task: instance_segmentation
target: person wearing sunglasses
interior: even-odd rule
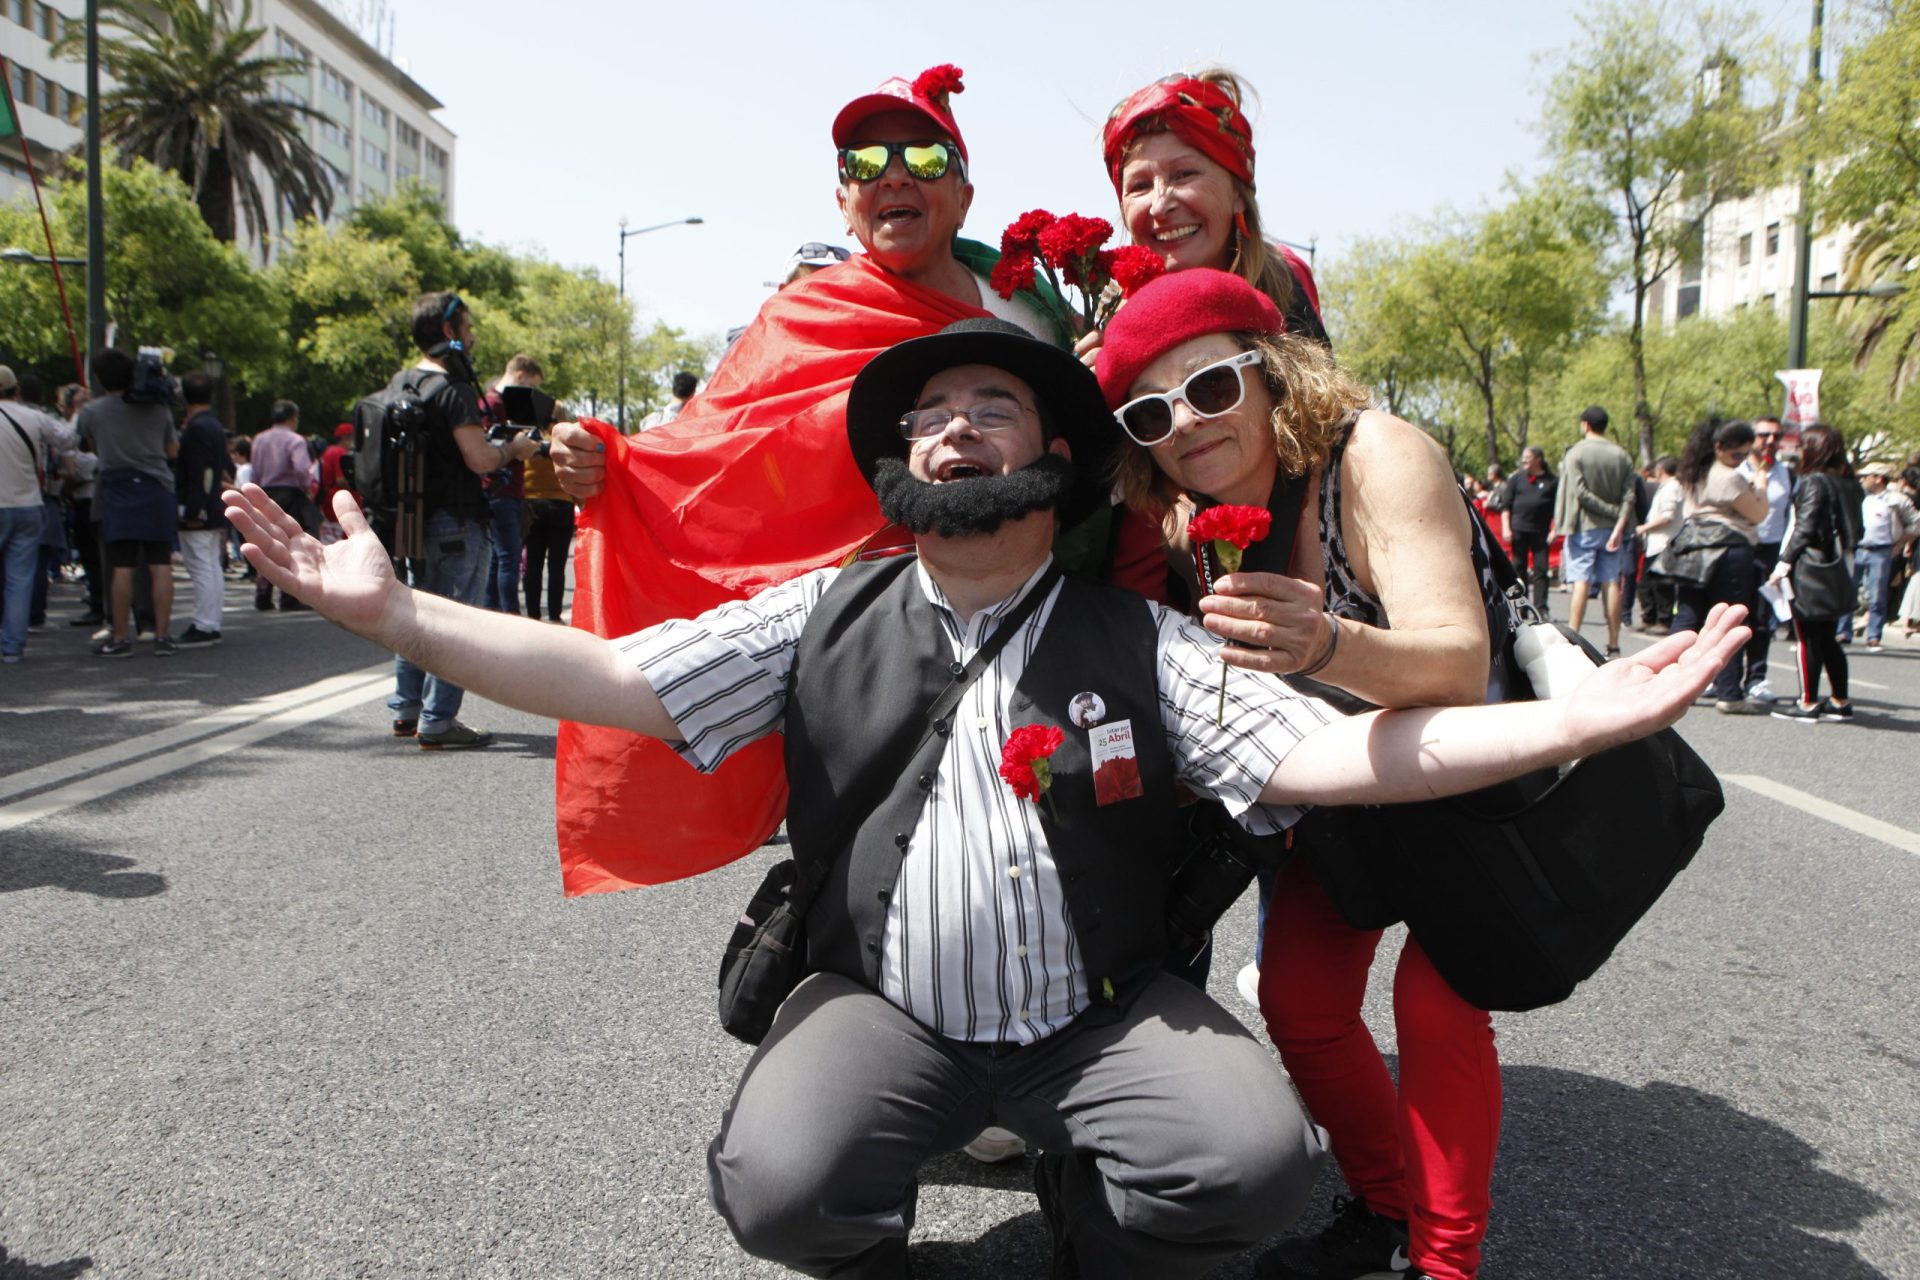
[[[1472,520],[1446,455],[1419,429],[1377,410],[1321,343],[1289,330],[1275,301],[1241,276],[1201,266],[1165,275],[1137,291],[1109,324],[1095,370],[1129,446],[1120,453],[1115,476],[1125,502],[1160,519],[1171,557],[1209,631],[1245,646],[1222,651],[1229,666],[1300,678],[1341,709],[1478,704],[1488,700],[1495,665],[1488,610],[1499,607],[1484,527]],[[1272,1038],[1316,1121],[1326,1128],[1352,1194],[1325,1233],[1282,1243],[1255,1266],[1257,1277],[1361,1277],[1377,1272],[1462,1280],[1478,1269],[1499,1119],[1499,1073],[1489,1016],[1455,994],[1411,938],[1400,955],[1393,989],[1401,1075],[1397,1089],[1360,1014],[1366,980],[1383,928],[1397,919],[1390,885],[1370,870],[1370,842],[1350,828],[1350,810],[1320,810],[1294,829],[1294,857],[1275,882],[1258,971],[1258,1000]],[[1184,530],[1195,511],[1220,503],[1267,507],[1285,521],[1290,499],[1298,502],[1291,556],[1277,564],[1273,535],[1249,548],[1241,570],[1202,586]]]

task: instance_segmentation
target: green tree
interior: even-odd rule
[[[412,301],[421,290],[413,262],[398,242],[376,238],[354,224],[335,227],[309,221],[297,227],[271,272],[286,303],[286,331],[295,336],[279,373],[276,395],[292,398],[304,406],[315,422],[346,412],[358,398],[382,385],[411,359],[410,321]]]
[[[1655,421],[1648,396],[1645,342],[1647,293],[1690,253],[1697,253],[1708,215],[1721,203],[1750,190],[1778,160],[1764,140],[1777,123],[1785,67],[1777,51],[1759,35],[1751,15],[1698,10],[1655,0],[1602,0],[1581,17],[1582,38],[1549,67],[1544,129],[1565,172],[1610,208],[1631,299],[1627,344],[1633,379],[1632,403],[1642,461],[1651,460]]]
[[[325,164],[307,143],[303,124],[320,113],[276,96],[276,77],[307,71],[298,59],[254,54],[266,28],[253,25],[252,0],[239,0],[237,16],[225,0],[100,0],[100,23],[120,34],[101,34],[101,65],[120,82],[102,101],[102,130],[128,160],[144,158],[179,175],[192,192],[204,221],[219,241],[230,243],[236,238],[236,204],[254,238],[264,244],[271,231],[263,175],[295,218],[325,217],[331,209],[332,184]],[[58,58],[84,55],[84,24],[70,23],[52,50]]]
[[[267,278],[251,268],[238,250],[213,238],[185,185],[175,176],[138,159],[129,168],[109,167],[101,174],[108,234],[105,273],[108,318],[122,349],[147,344],[175,349],[177,368],[196,367],[207,349],[221,355],[236,386],[263,384],[277,370],[286,348],[283,301]],[[38,268],[0,271],[0,344],[27,364],[58,362],[63,371],[69,349],[50,272]],[[82,256],[85,242],[85,183],[75,177],[52,186],[49,210],[56,246],[63,256]],[[38,244],[38,216],[25,201],[0,208],[0,241],[9,244]],[[70,272],[68,282],[77,324],[83,324],[84,273]]]
[[[1828,228],[1852,223],[1855,229],[1846,264],[1843,289],[1860,291],[1877,284],[1904,283],[1907,291],[1891,298],[1851,300],[1842,315],[1857,328],[1854,366],[1865,369],[1884,351],[1885,376],[1896,399],[1920,376],[1920,284],[1907,274],[1920,258],[1920,16],[1920,0],[1890,0],[1877,31],[1843,58],[1833,90],[1820,110],[1814,136],[1815,151],[1832,164],[1818,194],[1821,223]]]

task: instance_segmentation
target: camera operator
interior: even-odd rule
[[[411,323],[412,337],[423,356],[415,366],[394,376],[389,389],[417,384],[425,410],[427,429],[421,556],[407,563],[414,587],[469,605],[484,605],[493,552],[488,527],[491,514],[481,477],[534,456],[540,445],[523,433],[509,432],[499,439],[490,439],[472,365],[473,329],[471,312],[455,292],[426,293],[416,300]],[[394,737],[416,737],[422,749],[471,749],[489,746],[493,735],[467,727],[457,719],[464,691],[396,654],[396,689],[389,701]],[[422,380],[412,376],[416,370],[442,375]]]
[[[493,546],[491,570],[486,586],[485,603],[488,608],[511,613],[520,613],[520,574],[526,516],[525,464],[517,461],[486,476],[482,483],[489,502]],[[539,389],[545,374],[533,356],[519,352],[508,361],[504,371],[480,402],[490,440],[505,441],[530,425],[529,439],[540,442],[540,430],[551,421],[529,422],[518,420],[501,393],[508,387]]]

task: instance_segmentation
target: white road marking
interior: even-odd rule
[[[321,682],[293,693],[309,693],[326,685],[332,692],[289,706],[290,693],[244,705],[254,712],[253,718],[223,732],[189,741],[173,738],[164,752],[44,792],[29,799],[0,806],[0,833],[204,762],[383,696],[390,686],[390,676],[383,667],[370,679],[366,671]],[[55,776],[71,777],[88,770],[69,767],[90,757],[98,758],[113,749],[104,749],[10,777],[8,795],[24,789],[13,784],[28,774],[56,771]],[[142,740],[150,752],[159,738],[188,729],[183,725],[119,745],[119,759],[128,758],[127,748]],[[229,708],[196,722],[204,732],[208,721],[242,708]],[[219,722],[231,723],[232,715]]]
[[[385,663],[325,679],[303,687],[239,703],[173,726],[131,738],[43,765],[0,777],[0,801],[130,761],[239,725],[253,722],[277,712],[391,675],[391,667]]]
[[[1920,855],[1920,835],[1902,828],[1762,776],[1722,773],[1722,779],[1858,833],[1879,840],[1911,854]]]

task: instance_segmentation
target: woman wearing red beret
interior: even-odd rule
[[[1136,447],[1123,453],[1116,478],[1128,505],[1155,515],[1209,630],[1250,647],[1227,650],[1232,665],[1313,680],[1350,706],[1401,707],[1485,702],[1494,665],[1487,609],[1498,606],[1480,530],[1471,520],[1446,456],[1421,430],[1369,406],[1368,392],[1339,369],[1323,344],[1290,331],[1275,300],[1237,274],[1200,267],[1167,274],[1136,292],[1108,327],[1095,366],[1108,401]],[[1398,919],[1389,890],[1367,875],[1364,843],[1345,838],[1339,810],[1322,811],[1316,838],[1295,841],[1295,856],[1277,882],[1264,941],[1258,996],[1271,1035],[1316,1121],[1326,1128],[1351,1192],[1327,1232],[1281,1245],[1256,1265],[1258,1277],[1362,1277],[1378,1273],[1464,1280],[1478,1269],[1500,1113],[1501,1087],[1489,1015],[1457,996],[1410,937],[1397,964],[1393,999],[1401,1074],[1397,1089],[1359,1012],[1382,928]],[[1219,503],[1263,506],[1295,521],[1294,552],[1278,564],[1274,536],[1249,548],[1240,571],[1201,584],[1184,533],[1194,511]]]

